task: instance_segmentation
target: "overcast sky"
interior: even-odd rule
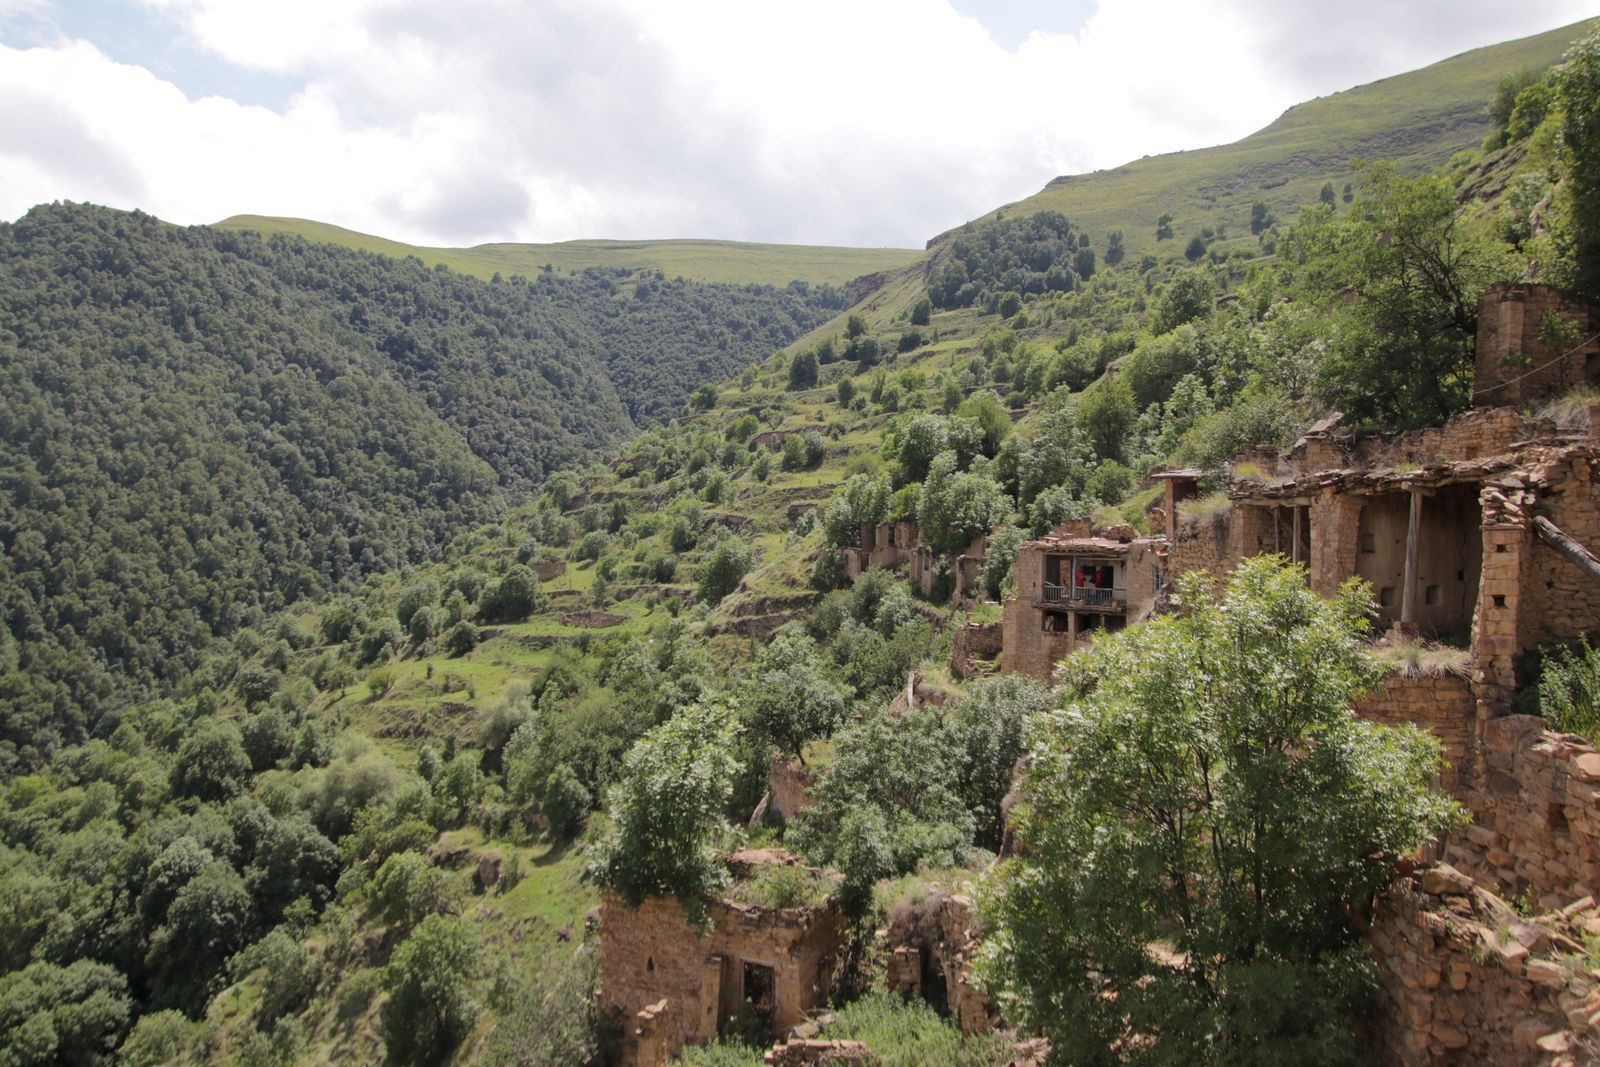
[[[15,218],[36,202],[65,198],[142,209],[178,223],[210,222],[238,213],[304,216],[416,243],[462,245],[489,241],[690,236],[788,242],[907,246],[1039,188],[1053,176],[1113,166],[1142,155],[1231,141],[1263,126],[1295,102],[1424,65],[1467,49],[1553,28],[1595,14],[1593,0],[1317,0],[345,0],[0,0],[0,218]]]

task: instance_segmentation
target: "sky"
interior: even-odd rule
[[[0,0],[0,219],[15,219],[36,203],[65,199],[139,209],[187,225],[244,213],[306,217],[417,244],[457,246],[497,241],[680,237],[906,247],[1038,189],[1055,176],[1115,166],[1143,155],[1229,142],[1266,125],[1294,103],[1595,15],[1593,0],[1318,0],[373,0]]]

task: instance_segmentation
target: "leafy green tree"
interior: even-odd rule
[[[168,908],[163,925],[152,935],[146,962],[155,976],[153,1002],[164,1007],[175,1007],[197,1015],[214,991],[213,982],[219,977],[226,960],[247,943],[255,917],[252,898],[241,877],[227,863],[218,860],[211,863],[179,890]]]
[[[981,450],[984,455],[993,458],[998,452],[1001,444],[1012,430],[1012,419],[994,390],[984,389],[973,394],[960,403],[954,412],[958,417],[975,422],[981,430]]]
[[[888,476],[857,474],[851,476],[840,489],[835,492],[823,509],[821,519],[826,540],[831,547],[855,546],[859,543],[863,526],[880,524],[888,519],[891,490]]]
[[[701,412],[712,410],[716,405],[718,394],[716,387],[712,384],[707,383],[700,386],[690,397],[689,406],[692,411]]]
[[[1539,74],[1530,69],[1521,69],[1501,76],[1487,110],[1493,128],[1485,142],[1485,147],[1491,150],[1504,147],[1509,140],[1508,131],[1517,100],[1524,90],[1539,81]]]
[[[998,601],[1003,598],[1007,581],[1010,577],[1017,550],[1027,537],[1023,530],[1006,524],[998,528],[990,536],[982,576],[983,591],[990,600]]]
[[[1208,249],[1207,241],[1199,234],[1191,237],[1185,248],[1185,257],[1191,263],[1196,263],[1204,257]]]
[[[418,852],[406,850],[395,853],[386,858],[373,876],[368,892],[368,898],[375,912],[388,922],[408,930],[416,926],[429,916],[455,914],[459,908],[459,894],[449,872],[432,866]]]
[[[383,973],[383,985],[389,996],[382,1010],[382,1025],[387,1053],[395,1063],[426,1065],[442,1062],[474,1026],[480,1010],[471,988],[484,965],[484,952],[477,930],[465,920],[435,914],[428,916],[398,948]]]
[[[819,377],[819,365],[814,351],[807,349],[794,355],[790,362],[788,372],[789,389],[805,389],[815,387]]]
[[[744,576],[756,563],[756,553],[752,547],[735,537],[728,537],[716,545],[702,562],[697,587],[698,594],[702,602],[714,605],[736,589]]]
[[[478,628],[465,618],[454,624],[445,634],[443,645],[446,652],[453,656],[461,656],[473,650],[481,639]]]
[[[40,961],[0,977],[0,1062],[26,1067],[52,1064],[109,1065],[115,1062],[114,1054],[129,1026],[132,1007],[126,978],[112,966],[80,959],[63,967]]]
[[[1077,420],[1098,456],[1104,460],[1120,460],[1124,453],[1124,444],[1132,428],[1136,415],[1134,395],[1126,376],[1117,375],[1101,381],[1082,395],[1076,412]]]
[[[237,726],[226,720],[208,719],[201,722],[184,740],[180,746],[171,773],[171,785],[175,793],[204,800],[224,800],[244,790],[250,782],[251,760],[244,747],[242,734]]]
[[[1319,202],[1330,207],[1336,206],[1337,200],[1335,189],[1332,181],[1327,181],[1322,187],[1319,193]]]
[[[246,718],[241,731],[242,744],[247,755],[251,769],[258,772],[273,768],[291,755],[294,739],[294,727],[286,716],[275,708],[270,708]]]
[[[1172,213],[1163,213],[1157,220],[1155,235],[1157,241],[1173,239],[1174,234],[1172,229],[1173,217]]]
[[[551,835],[558,840],[569,840],[580,831],[593,803],[593,798],[569,765],[561,763],[555,766],[546,785],[542,811],[548,822]]]
[[[1251,212],[1250,227],[1252,235],[1258,236],[1271,227],[1277,220],[1264,201],[1257,201],[1252,204]]]
[[[947,423],[943,417],[929,414],[916,414],[908,417],[895,438],[902,483],[921,482],[927,475],[928,469],[934,458],[948,447]]]
[[[1572,254],[1576,267],[1576,288],[1591,299],[1600,300],[1600,28],[1595,28],[1569,50],[1555,76],[1563,109],[1562,141],[1566,178],[1571,187]]]
[[[924,326],[929,325],[933,308],[932,301],[927,296],[923,296],[913,308],[910,319],[912,326]]]
[[[760,653],[739,695],[739,708],[747,734],[757,745],[771,747],[788,754],[800,754],[807,741],[825,736],[843,719],[850,694],[844,687],[827,677],[819,667],[824,663],[812,638],[796,626],[787,626],[775,633]]]
[[[1153,303],[1149,323],[1151,332],[1158,335],[1164,334],[1181,326],[1210,316],[1214,306],[1214,286],[1206,271],[1185,271],[1174,278]]]
[[[946,555],[962,550],[975,538],[984,534],[1009,516],[1012,506],[1000,486],[984,472],[958,472],[956,453],[947,450],[934,459],[918,497],[917,513],[923,539],[938,552]]]
[[[978,680],[945,709],[943,726],[952,741],[957,769],[957,789],[967,810],[973,814],[977,822],[976,842],[983,847],[998,851],[1004,836],[1003,802],[1013,783],[1017,765],[1024,752],[1026,725],[1051,704],[1051,692],[1042,684],[1017,674]]]
[[[1328,302],[1340,326],[1319,371],[1318,390],[1323,400],[1357,423],[1403,428],[1440,424],[1468,403],[1474,365],[1478,299],[1486,286],[1509,269],[1504,247],[1468,227],[1453,186],[1440,175],[1401,176],[1391,164],[1367,166],[1362,175],[1364,212],[1339,221],[1326,209],[1309,209],[1291,233],[1289,257],[1300,265],[1318,297]],[[1352,302],[1339,295],[1348,288],[1358,295]]]
[[[1380,675],[1365,643],[1369,589],[1352,580],[1329,602],[1305,588],[1303,572],[1272,556],[1241,563],[1223,591],[1206,574],[1189,574],[1179,583],[1182,611],[1103,638],[1069,661],[1064,710],[1037,717],[1019,825],[1021,854],[998,868],[988,886],[983,966],[1010,1019],[1043,1029],[1057,1054],[1073,1062],[1200,1063],[1355,1063],[1362,1057],[1350,1025],[1368,994],[1366,952],[1343,904],[1372,897],[1393,879],[1394,863],[1452,823],[1457,806],[1431,788],[1441,751],[1437,740],[1412,725],[1396,729],[1358,721],[1349,707]]]
[[[839,380],[836,389],[838,404],[842,407],[849,407],[856,394],[856,384],[852,378],[846,377]]]
[[[1084,247],[1075,254],[1073,266],[1077,276],[1086,281],[1090,279],[1096,270],[1096,255],[1092,248]]]
[[[486,588],[478,605],[479,617],[486,622],[517,622],[543,608],[547,601],[543,593],[537,576],[532,570],[521,564],[513,564],[499,580]],[[597,532],[602,538],[607,535]]]
[[[1126,254],[1123,242],[1124,238],[1122,231],[1114,229],[1107,234],[1107,246],[1105,254],[1105,261],[1108,266],[1114,267],[1121,263]]]
[[[705,700],[686,707],[642,737],[625,756],[620,779],[607,796],[614,829],[598,844],[590,872],[634,907],[651,895],[675,894],[691,921],[702,923],[707,920],[701,896],[723,885],[728,875],[715,849],[721,812],[731,792],[736,766],[733,750],[737,729],[735,716],[726,704]]]
[[[598,958],[593,948],[583,947],[575,953],[547,955],[540,967],[517,967],[495,983],[491,1003],[496,1022],[488,1041],[486,1062],[511,1067],[559,1067],[594,1062],[598,1050],[596,1036],[601,1030],[596,1016],[594,991]]]
[[[245,668],[240,674],[237,684],[238,691],[245,700],[247,707],[252,707],[261,702],[269,699],[282,683],[283,677],[281,671],[263,664],[256,664]]]
[[[998,313],[1004,318],[1010,318],[1014,316],[1022,309],[1022,299],[1019,293],[1013,292],[1006,292],[1000,297],[997,307]]]
[[[866,333],[867,325],[864,317],[859,314],[852,314],[847,317],[846,330],[847,340],[854,341]]]

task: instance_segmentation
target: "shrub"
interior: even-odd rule
[[[592,796],[568,765],[560,762],[553,770],[545,787],[545,795],[542,810],[549,824],[551,835],[558,840],[570,839],[580,831],[592,804]]]
[[[389,856],[378,869],[369,886],[368,897],[374,910],[387,921],[407,929],[414,927],[430,914],[455,914],[458,907],[458,894],[447,872],[431,866],[421,855],[412,851],[402,851]]]
[[[460,656],[472,651],[480,641],[479,629],[468,620],[462,619],[447,631],[444,640],[444,648],[451,656]]]
[[[472,994],[472,984],[483,967],[483,949],[474,926],[458,918],[430,914],[398,949],[383,973],[383,984],[390,997],[382,1009],[382,1025],[386,1048],[392,1061],[407,1064],[431,1064],[441,1061],[473,1027],[480,1009]]]
[[[707,556],[701,566],[697,589],[699,597],[703,602],[714,605],[737,588],[742,578],[754,565],[756,557],[754,549],[734,537],[728,537],[720,542]]]
[[[515,622],[526,618],[535,611],[542,609],[546,601],[537,577],[528,567],[514,563],[499,581],[486,588],[479,602],[478,609],[480,618],[487,622]],[[594,537],[610,540],[604,533],[597,531],[585,537],[585,542]]]
[[[1585,638],[1577,648],[1561,647],[1543,660],[1538,687],[1540,712],[1555,731],[1579,734],[1593,741],[1600,735],[1600,648],[1591,647]]]

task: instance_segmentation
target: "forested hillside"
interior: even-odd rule
[[[84,206],[42,206],[0,232],[0,481],[0,598],[0,719],[6,752],[47,750],[58,739],[75,740],[106,711],[189,670],[208,638],[363,574],[426,558],[455,534],[499,515],[509,499],[626,436],[639,416],[676,401],[706,377],[727,374],[798,335],[837,306],[832,292],[621,280],[596,273],[483,282],[442,270],[309,242],[163,224],[152,217]],[[610,374],[633,400],[622,404]]]

